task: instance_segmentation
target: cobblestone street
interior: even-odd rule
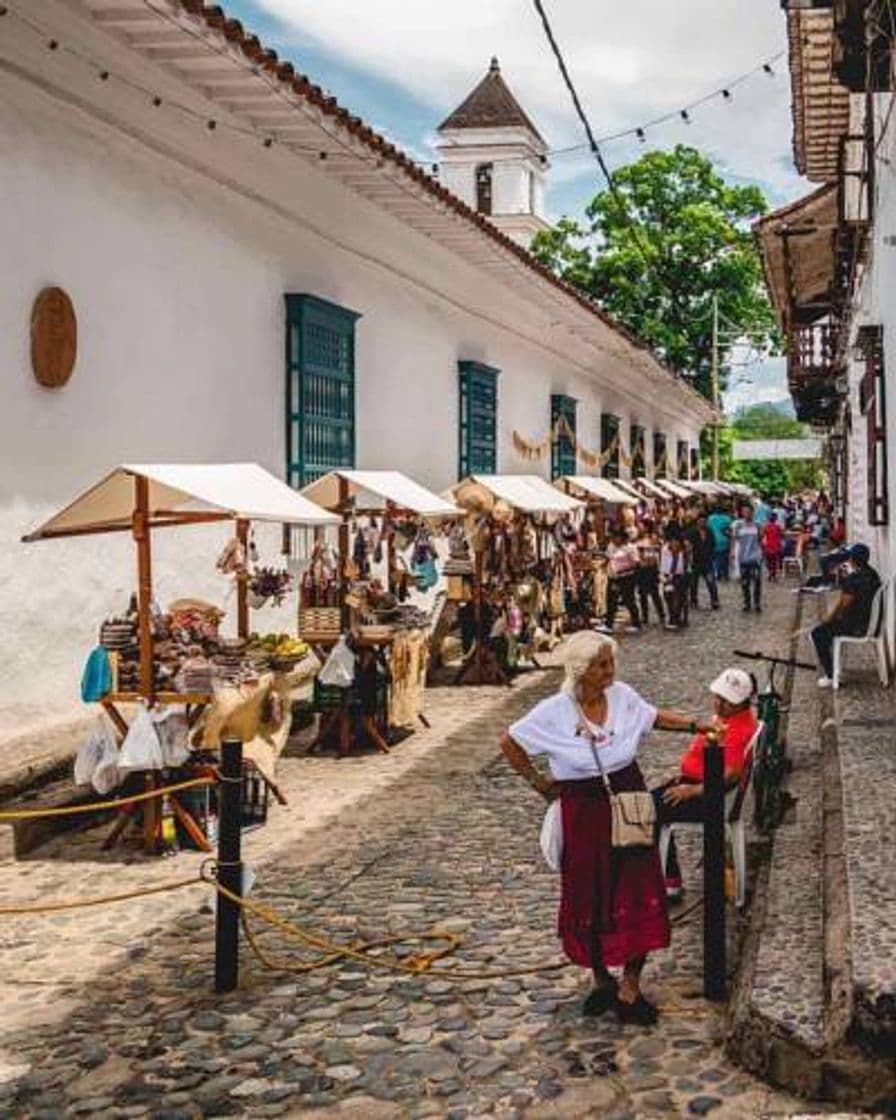
[[[474,1116],[729,1117],[795,1116],[822,1111],[770,1090],[733,1066],[722,1053],[720,1012],[701,998],[701,912],[687,912],[697,896],[698,839],[681,844],[687,890],[670,950],[649,960],[645,986],[663,1010],[656,1029],[621,1028],[611,1016],[588,1022],[579,1014],[589,977],[574,967],[498,980],[450,979],[450,972],[528,969],[559,959],[554,933],[557,881],[542,863],[537,837],[544,807],[496,753],[498,735],[511,719],[558,686],[559,673],[548,669],[524,676],[511,691],[435,689],[428,709],[434,727],[397,747],[389,757],[285,759],[281,770],[291,806],[273,811],[268,826],[247,838],[247,854],[259,877],[253,897],[273,905],[292,920],[339,941],[442,929],[462,936],[460,951],[418,977],[364,969],[351,961],[301,976],[265,971],[244,946],[241,990],[222,999],[212,994],[213,920],[209,894],[201,887],[93,911],[5,921],[0,948],[5,1035],[0,1040],[0,1113],[12,1116],[178,1117],[316,1115],[376,1117]],[[772,588],[764,615],[742,615],[735,587],[726,587],[720,613],[699,610],[688,631],[672,635],[655,628],[624,640],[619,674],[658,705],[706,710],[705,686],[739,646],[786,654],[794,601],[788,587]],[[186,853],[169,862],[97,856],[96,831],[56,841],[28,862],[0,866],[0,901],[122,890],[191,873],[199,859]],[[642,764],[651,782],[673,771],[685,738],[654,734],[643,751]],[[304,789],[333,788],[330,816],[301,817]],[[352,780],[359,767],[376,767],[383,777],[374,796],[352,800]],[[260,941],[280,958],[306,959],[279,934]]]

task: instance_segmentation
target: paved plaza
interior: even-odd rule
[[[210,893],[203,885],[105,908],[4,920],[0,940],[0,1114],[25,1117],[85,1116],[182,1118],[223,1116],[504,1117],[757,1117],[819,1114],[824,1110],[772,1091],[731,1064],[723,1052],[721,1011],[701,998],[701,912],[688,910],[699,894],[699,840],[686,838],[681,851],[687,889],[669,951],[650,958],[645,987],[663,1011],[657,1028],[621,1028],[611,1015],[586,1022],[579,1013],[589,977],[574,966],[500,979],[452,978],[454,968],[470,973],[533,969],[559,960],[554,928],[558,882],[542,862],[537,838],[544,806],[508,768],[496,749],[506,723],[560,684],[556,668],[523,675],[512,689],[433,689],[428,710],[432,725],[383,756],[284,759],[281,774],[291,804],[273,810],[267,827],[246,836],[246,853],[259,878],[253,895],[302,925],[340,942],[441,929],[463,938],[459,951],[420,976],[369,970],[350,960],[303,975],[266,971],[243,947],[241,989],[220,999],[211,990],[214,927]],[[624,638],[619,675],[660,705],[706,710],[705,687],[738,646],[786,653],[794,608],[789,588],[772,589],[764,615],[743,615],[733,586],[721,612],[697,611],[686,633],[649,632]],[[193,875],[201,858],[185,852],[171,861],[97,852],[102,829],[59,838],[25,862],[0,865],[0,906],[13,900],[110,893]],[[684,737],[654,734],[643,749],[642,763],[651,782],[673,771]],[[309,958],[283,935],[261,933],[261,947],[292,966]],[[408,942],[398,952],[420,951]]]

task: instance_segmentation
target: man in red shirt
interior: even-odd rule
[[[750,703],[757,688],[754,678],[742,669],[728,668],[710,686],[715,717],[721,731],[726,789],[731,787],[740,779],[747,749],[759,725]],[[703,795],[705,734],[695,736],[680,761],[679,775],[652,791],[657,813],[657,835],[662,825],[677,822],[702,823],[704,811]],[[673,899],[680,896],[682,888],[680,871],[673,837],[670,844],[665,871],[667,896]]]

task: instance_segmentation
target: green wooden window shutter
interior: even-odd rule
[[[629,453],[632,459],[631,472],[633,478],[642,478],[646,476],[645,430],[643,426],[632,423],[630,427],[630,442]]]
[[[563,434],[552,442],[551,459],[551,480],[577,474],[575,446],[564,432]],[[551,394],[551,432],[562,417],[565,421],[574,438],[576,434],[576,399],[562,394]]]
[[[686,480],[689,476],[689,443],[685,440],[677,440],[677,478]]]
[[[477,362],[462,361],[458,363],[459,375],[459,448],[458,475],[461,479],[473,474],[494,474],[497,470],[497,384],[498,370]]]
[[[653,439],[654,478],[666,478],[668,474],[666,458],[666,434],[659,432],[654,432]]]
[[[620,472],[620,457],[618,439],[620,424],[619,417],[612,414],[605,413],[601,415],[601,455],[613,448],[612,453],[601,469],[602,476],[606,478],[619,478]]]
[[[355,466],[356,431],[355,376],[355,326],[360,314],[308,294],[286,294],[286,356],[287,478],[290,485],[298,489],[334,469]]]

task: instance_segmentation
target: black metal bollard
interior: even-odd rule
[[[221,781],[219,788],[218,882],[225,888],[236,895],[241,895],[241,804],[243,743],[237,740],[226,740],[221,745]],[[240,906],[218,892],[216,903],[215,974],[215,988],[218,993],[230,992],[237,987],[239,966],[238,957]]]
[[[724,999],[726,987],[726,944],[724,879],[725,867],[724,777],[723,752],[716,735],[710,735],[704,753],[704,797],[705,815],[703,833],[704,897],[704,995],[711,1000]]]

